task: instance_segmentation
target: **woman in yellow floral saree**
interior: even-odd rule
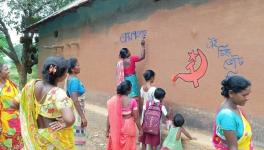
[[[0,64],[0,129],[0,150],[8,150],[6,149],[18,150],[22,149],[23,145],[21,134],[20,123],[19,118],[18,111],[12,108],[12,101],[14,97],[18,94],[18,90],[16,86],[12,81],[8,79],[8,75],[9,73],[7,65],[3,64]]]
[[[73,107],[72,100],[68,98],[64,90],[58,87],[57,88],[57,83],[63,81],[66,76],[66,70],[67,68],[65,59],[62,57],[48,57],[45,62],[43,68],[43,80],[35,80],[28,83],[23,89],[21,94],[19,98],[17,98],[20,105],[20,115],[22,135],[24,142],[24,150],[74,150],[74,138],[73,131],[71,126],[75,120],[73,112]]]

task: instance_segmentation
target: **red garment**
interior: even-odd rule
[[[110,130],[108,142],[106,150],[136,150],[136,126],[133,116],[128,119],[123,119],[122,114],[122,100],[121,98],[118,94],[117,96],[113,96],[110,100],[107,101],[108,117],[109,122],[110,126]]]
[[[134,110],[137,110],[138,108],[137,102],[136,99],[131,99],[131,100],[128,106],[127,107],[123,107],[122,110],[122,115],[128,115],[132,114],[133,109]]]
[[[121,136],[122,118],[122,102],[121,97],[117,95],[118,96],[113,96],[112,98],[107,101],[108,117],[109,122],[110,126],[110,129],[108,143],[107,150],[121,150],[121,141],[120,143]]]
[[[156,146],[160,145],[160,131],[158,135],[154,135],[146,133],[142,133],[144,134],[139,137],[139,141],[144,144],[148,144],[152,146]]]
[[[130,56],[130,65],[129,66],[124,68],[124,73],[125,77],[127,75],[135,74],[135,62],[138,62],[139,61],[139,57],[137,56]]]

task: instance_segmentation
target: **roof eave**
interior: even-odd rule
[[[78,8],[82,6],[88,5],[92,2],[90,0],[86,0],[88,1],[85,1],[77,5],[65,10],[61,12],[56,14],[56,12],[45,18],[27,27],[26,28],[23,32],[38,32],[38,27],[42,24],[44,24],[55,19],[56,18],[60,16],[66,15],[68,13],[75,12]]]

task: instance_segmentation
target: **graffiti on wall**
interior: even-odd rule
[[[125,32],[121,34],[120,39],[121,42],[124,43],[134,40],[139,39],[144,39],[142,38],[146,37],[147,33],[147,30],[139,30],[137,31]]]
[[[196,54],[194,50],[188,52],[189,58],[188,62],[189,62],[185,68],[190,72],[188,73],[179,73],[175,75],[172,77],[172,81],[175,82],[179,79],[181,79],[186,82],[192,82],[194,87],[196,88],[199,87],[199,80],[205,75],[208,65],[207,59],[205,55],[201,49],[197,49],[197,53]],[[200,58],[200,64],[198,68],[196,69],[195,70],[195,66],[197,62],[197,59],[198,55]]]
[[[244,62],[243,58],[238,55],[236,55],[232,54],[232,50],[230,49],[228,44],[219,44],[217,39],[214,37],[210,37],[212,38],[208,38],[208,48],[209,48],[213,49],[217,51],[218,58],[225,57],[226,59],[223,64],[223,68],[227,71],[226,75],[226,79],[227,78],[238,73],[238,67],[244,64]]]

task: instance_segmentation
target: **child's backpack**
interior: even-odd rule
[[[154,101],[151,105],[148,100],[146,104],[146,109],[144,115],[142,127],[144,133],[148,133],[154,135],[158,135],[160,131],[160,121],[162,113],[161,108],[161,104],[159,103],[154,103]]]

